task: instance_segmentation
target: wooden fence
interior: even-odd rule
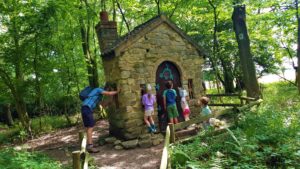
[[[212,103],[214,102],[209,103],[209,106],[222,106],[239,107],[245,105],[245,104],[251,102],[251,101],[255,101],[258,99],[243,96],[239,93],[234,93],[230,94],[230,93],[228,94],[207,94],[206,96],[212,99],[212,98],[216,98],[217,96],[217,98],[228,97],[235,97],[239,99],[240,101],[240,103]]]
[[[79,142],[81,146],[81,150],[75,151],[72,152],[73,165],[73,169],[88,169],[88,166],[89,154],[86,150],[87,140],[87,136],[83,132],[79,132]]]
[[[164,146],[162,154],[161,162],[160,167],[160,169],[166,169],[170,167],[170,164],[168,162],[170,161],[169,158],[170,157],[168,152],[170,141],[170,128],[168,125],[166,129],[166,134],[165,139]]]
[[[253,106],[258,105],[264,100],[258,99],[260,100],[256,100],[252,98],[245,98],[246,101],[247,99],[248,104],[245,105],[240,107],[235,107],[228,109],[222,111],[213,115],[212,114],[207,116],[199,116],[189,120],[190,121],[186,121],[179,123],[175,124],[169,123],[169,125],[167,127],[165,139],[165,142],[162,156],[161,161],[160,169],[166,169],[171,167],[171,165],[169,159],[170,159],[169,152],[168,153],[170,143],[175,143],[176,139],[176,134],[179,133],[175,131],[178,130],[183,129],[193,124],[198,124],[207,120],[212,117],[218,117],[222,115],[233,113],[238,113],[248,109],[252,107]],[[254,102],[249,102],[249,101],[253,101]]]
[[[243,105],[243,100],[241,98],[241,94],[237,93],[236,94],[234,93],[230,94],[207,94],[206,96],[210,98],[211,99],[211,103],[209,103],[209,106],[228,106],[237,107]],[[240,101],[239,105],[238,103],[213,103],[212,97],[213,98],[215,98],[216,97],[221,99],[223,97],[237,97]]]

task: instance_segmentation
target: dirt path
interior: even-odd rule
[[[154,147],[148,148],[138,148],[127,150],[115,150],[112,145],[97,146],[101,152],[90,155],[95,159],[94,162],[96,166],[101,169],[139,169],[154,169],[159,167],[163,144]],[[51,157],[59,161],[64,164],[71,164],[71,152],[79,149],[78,136],[78,132],[84,128],[77,126],[69,128],[63,129],[52,133],[46,134],[36,139],[31,140],[24,144],[28,149],[40,151],[47,154]],[[96,122],[94,137],[95,143],[99,136],[108,135],[108,122],[104,120]]]

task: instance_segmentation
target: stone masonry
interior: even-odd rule
[[[203,56],[200,54],[198,49],[179,33],[167,22],[167,18],[160,16],[154,26],[150,24],[144,31],[140,31],[134,38],[128,39],[123,48],[121,45],[119,49],[115,49],[113,57],[102,57],[103,64],[105,73],[106,81],[116,83],[122,90],[118,97],[119,107],[114,106],[109,109],[109,113],[110,133],[117,137],[127,140],[135,139],[147,132],[143,119],[144,113],[141,104],[141,84],[149,84],[153,87],[155,86],[157,69],[160,64],[165,61],[169,61],[176,65],[181,75],[181,82],[184,88],[188,89],[188,79],[193,79],[194,93],[196,99],[202,96],[203,91],[201,83],[202,81],[202,72]],[[199,108],[195,108],[193,104],[196,101],[191,101],[190,106],[191,110],[194,114],[199,112]]]

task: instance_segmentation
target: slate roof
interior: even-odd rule
[[[158,15],[141,24],[136,27],[131,31],[121,37],[119,37],[112,47],[102,52],[102,57],[109,56],[116,54],[113,52],[119,47],[120,47],[132,38],[133,38],[138,35],[146,28],[158,22],[166,23],[167,24],[182,37],[190,43],[198,50],[199,54],[203,56],[204,57],[208,56],[207,55],[204,49],[195,42],[182,30],[171,21],[163,14],[159,15]]]

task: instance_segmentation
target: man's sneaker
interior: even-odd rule
[[[99,151],[99,150],[93,147],[87,147],[87,149],[86,150],[90,153],[98,153]]]

